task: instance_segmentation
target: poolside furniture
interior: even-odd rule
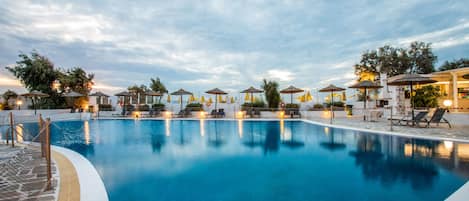
[[[446,109],[440,108],[438,108],[433,114],[430,120],[424,119],[421,121],[416,121],[417,124],[420,128],[419,123],[421,122],[425,122],[427,128],[431,126],[429,125],[432,123],[438,124],[436,125],[439,126],[439,123],[447,123],[449,128],[451,128],[451,125],[448,120],[443,117],[446,111]]]
[[[377,110],[371,110],[370,112],[369,110],[368,121],[370,121],[374,122],[379,120],[379,117],[380,119],[383,115],[383,111]]]
[[[428,111],[422,111],[418,113],[417,114],[413,119],[411,115],[409,116],[410,115],[403,116],[405,117],[389,119],[390,120],[392,121],[393,125],[406,125],[406,126],[410,125],[414,125],[419,122],[424,121],[428,113]],[[396,121],[398,122],[395,122]]]
[[[225,115],[224,109],[219,109],[217,115],[219,117],[225,117],[226,113]]]
[[[290,118],[301,118],[301,115],[298,108],[295,108],[291,109],[287,109],[287,113],[285,114],[290,115]]]

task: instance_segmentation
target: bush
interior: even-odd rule
[[[186,107],[188,109],[191,111],[203,111],[203,105],[200,103],[189,103],[191,104],[187,104]]]
[[[164,109],[165,108],[165,104],[161,103],[156,103],[152,105],[152,109]]]
[[[315,109],[323,109],[324,107],[324,105],[322,104],[316,103],[318,104],[314,104],[313,107]]]
[[[298,109],[299,108],[299,104],[295,104],[289,103],[285,105],[285,108],[292,109]]]
[[[415,95],[411,98],[413,98],[413,103],[414,107],[438,107],[438,98],[441,97],[440,90],[438,87],[435,87],[431,85],[427,85],[429,86],[424,86],[416,90],[415,91]]]
[[[244,103],[243,102],[242,107],[254,107],[261,108],[265,107],[265,103],[262,101],[257,101],[253,103]]]
[[[137,108],[138,111],[149,111],[150,110],[150,106],[145,104],[143,105],[138,105]]]
[[[112,105],[110,104],[100,104],[98,105],[99,111],[112,111]]]
[[[337,102],[333,102],[332,106],[333,105],[335,107],[344,107],[344,102],[339,101]],[[326,103],[326,106],[329,107],[331,106],[331,103]]]

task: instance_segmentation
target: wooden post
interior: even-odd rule
[[[43,115],[39,114],[38,125],[39,123],[39,133],[38,133],[41,146],[41,156],[44,157],[46,156],[45,147],[45,141],[44,132],[42,132],[43,128],[44,120],[43,122],[42,116]]]
[[[50,190],[51,188],[51,179],[52,175],[51,170],[51,154],[50,137],[50,118],[47,118],[46,123],[46,133],[45,131],[46,137],[46,153],[47,173],[47,181],[48,179],[47,186],[47,190]]]
[[[10,130],[11,138],[12,147],[14,147],[14,127],[13,116],[12,112],[9,113],[10,121],[10,126],[11,132]]]

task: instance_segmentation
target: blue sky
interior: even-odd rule
[[[96,90],[112,93],[119,91],[132,84],[148,84],[151,77],[160,77],[171,91],[182,87],[197,93],[216,87],[235,93],[252,85],[259,87],[263,78],[278,80],[282,89],[292,84],[298,87],[314,90],[331,83],[346,87],[354,79],[353,64],[358,62],[361,52],[388,44],[403,47],[416,40],[432,43],[438,58],[438,66],[445,61],[469,56],[469,1],[433,0],[381,1],[348,0],[340,1],[258,1],[254,0],[244,1],[178,1],[131,1],[127,2],[86,0],[82,1],[14,1],[0,0],[0,72],[0,92],[10,89],[21,91],[20,83],[2,67],[14,64],[20,51],[29,52],[33,49],[50,58],[57,67],[67,68],[79,66],[96,75]]]

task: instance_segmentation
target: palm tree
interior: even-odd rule
[[[263,88],[268,105],[269,108],[277,108],[280,102],[280,94],[278,90],[278,83],[275,81],[267,81],[265,78],[261,87],[262,88]]]
[[[158,77],[155,79],[151,78],[150,88],[154,91],[159,93],[163,95],[164,94],[168,92],[168,91],[163,83],[161,82],[159,77]],[[159,96],[158,103],[161,104],[161,100],[162,96]]]

